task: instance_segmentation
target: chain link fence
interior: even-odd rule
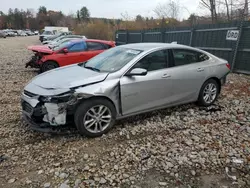
[[[160,42],[167,43],[176,42],[180,44],[188,45],[194,47],[207,51],[217,56],[227,60],[232,65],[232,71],[246,74],[250,74],[250,22],[233,22],[229,23],[214,24],[204,25],[198,25],[194,27],[165,28],[154,29],[146,30],[120,30],[116,31],[116,44],[119,45],[131,43],[152,42]]]

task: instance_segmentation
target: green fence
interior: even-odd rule
[[[119,45],[131,43],[150,42],[162,42],[166,43],[177,42],[178,44],[182,44],[191,46],[202,49],[211,53],[217,56],[228,60],[232,67],[234,72],[238,72],[243,73],[250,74],[250,22],[246,22],[242,23],[238,22],[234,22],[230,23],[216,24],[204,25],[200,25],[193,27],[165,28],[145,30],[118,30],[116,33],[116,44]],[[235,34],[235,35],[227,38],[228,34]]]

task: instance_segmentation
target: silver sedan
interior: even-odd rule
[[[182,45],[174,44],[148,43],[133,44],[125,45],[113,48],[93,58],[87,62],[55,69],[37,76],[25,87],[22,96],[22,106],[24,118],[31,126],[34,129],[41,131],[67,124],[71,118],[81,134],[91,137],[95,137],[100,136],[106,133],[113,127],[115,120],[146,112],[178,105],[194,102],[204,106],[209,106],[214,103],[218,96],[230,70],[230,66],[227,61],[219,58],[207,52],[197,49]]]

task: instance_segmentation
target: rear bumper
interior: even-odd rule
[[[227,77],[226,76],[222,78],[220,80],[222,86],[226,84]]]
[[[225,85],[227,80],[227,77],[230,72],[227,73],[227,74],[223,76],[220,80],[221,84],[221,86]]]

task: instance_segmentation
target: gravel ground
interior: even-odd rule
[[[31,44],[38,44],[38,37],[32,37],[0,39],[0,90],[1,94],[0,99],[1,104],[0,109],[0,187],[10,188],[27,187],[58,187],[63,188],[76,187],[141,187],[145,188],[168,187],[202,187],[206,188],[213,187],[250,187],[250,76],[231,74],[215,107],[209,110],[200,108],[193,104],[185,105],[142,115],[119,121],[111,132],[101,138],[90,139],[79,136],[75,130],[59,135],[42,134],[28,130],[27,126],[21,120],[20,93],[27,82],[37,74],[33,69],[24,69],[24,63],[30,58],[31,54],[25,47]]]

